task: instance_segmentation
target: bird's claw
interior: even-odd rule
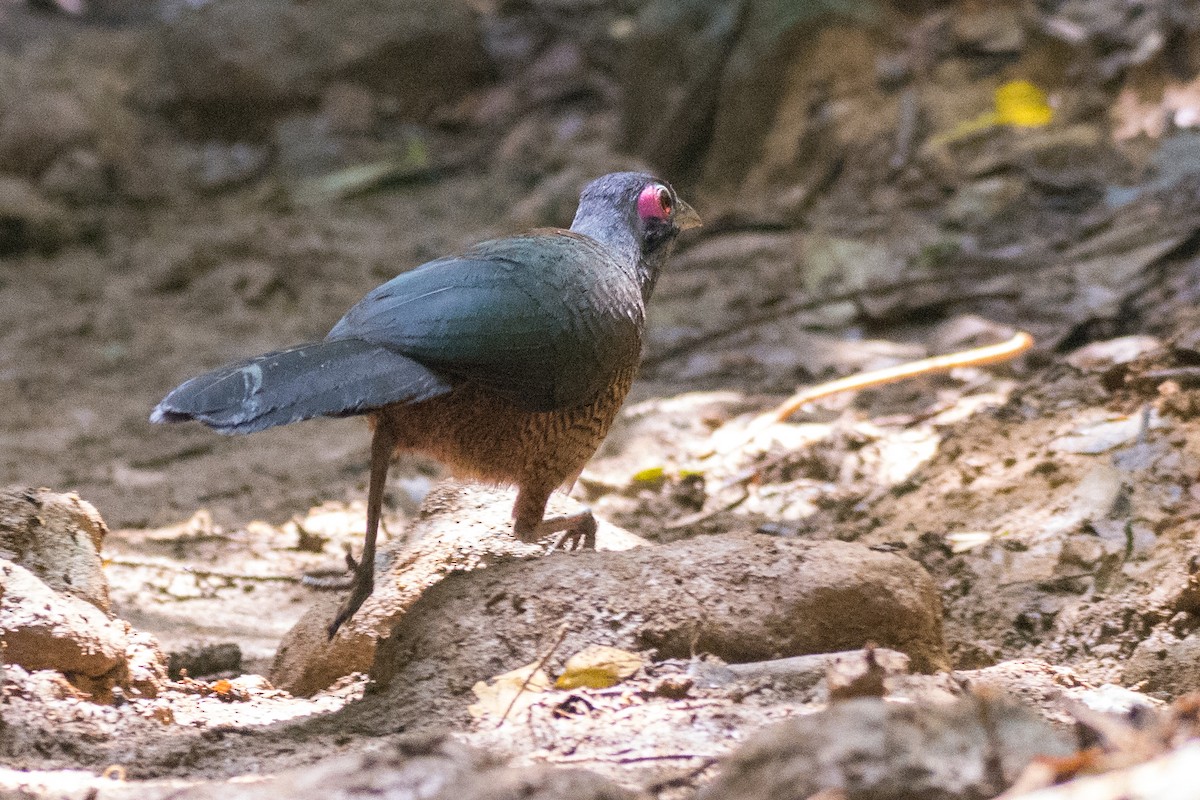
[[[373,591],[373,575],[369,572],[359,569],[355,573],[350,594],[340,607],[334,619],[327,629],[328,639],[332,640],[341,626],[353,617]]]
[[[589,513],[577,522],[562,531],[551,546],[551,551],[560,549],[566,552],[571,552],[590,549],[595,551],[598,524],[594,516]]]

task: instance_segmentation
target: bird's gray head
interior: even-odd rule
[[[623,255],[632,255],[640,262],[659,262],[664,256],[680,231],[701,225],[699,215],[686,203],[680,199],[669,184],[646,173],[620,172],[605,175],[591,182],[584,188],[571,230],[591,236]]]

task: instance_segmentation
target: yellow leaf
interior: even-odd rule
[[[1044,92],[1030,81],[1016,80],[1004,84],[995,91],[995,105],[996,115],[1000,123],[1020,127],[1041,127],[1050,123],[1054,115]]]
[[[559,689],[593,688],[598,689],[608,688],[635,674],[642,666],[641,656],[617,648],[599,645],[593,645],[578,653],[567,660],[564,671],[554,685]]]
[[[481,680],[471,687],[479,702],[468,706],[468,712],[477,719],[489,716],[501,717],[508,711],[510,717],[531,705],[538,699],[536,695],[550,689],[550,680],[542,670],[538,669],[536,662],[492,678],[490,683]]]
[[[641,484],[647,484],[658,483],[664,480],[665,476],[665,468],[661,466],[655,466],[643,469],[634,474],[632,477],[633,482]]]

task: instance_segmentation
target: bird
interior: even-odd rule
[[[432,456],[456,476],[516,488],[512,532],[523,542],[536,542],[560,532],[555,547],[594,548],[597,524],[589,509],[547,519],[546,504],[555,489],[569,490],[607,434],[631,386],[640,359],[648,301],[679,232],[701,225],[700,215],[667,182],[644,172],[615,172],[585,185],[570,229],[536,228],[526,233],[488,241],[406,271],[369,292],[338,321],[322,341],[301,344],[232,363],[186,381],[168,393],[150,414],[151,423],[199,422],[222,434],[246,434],[317,417],[366,416],[372,430],[366,525],[360,558],[347,554],[350,591],[327,630],[330,640],[372,593],[377,532],[390,461],[401,451]]]

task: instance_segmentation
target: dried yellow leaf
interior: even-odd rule
[[[665,479],[665,468],[661,466],[653,466],[641,470],[635,473],[632,477],[633,483],[646,484],[659,483]]]
[[[616,648],[602,645],[593,645],[578,653],[567,660],[564,671],[556,681],[555,688],[562,689],[590,688],[597,689],[608,688],[633,675],[640,669],[643,663],[641,657],[636,654]]]
[[[1024,80],[1015,80],[1004,84],[995,91],[995,111],[998,122],[1018,127],[1043,127],[1053,120],[1053,111],[1044,92],[1031,82]]]

